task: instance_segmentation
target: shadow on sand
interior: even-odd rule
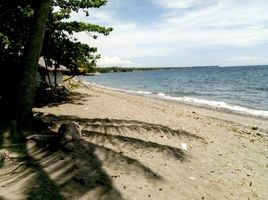
[[[165,126],[130,120],[104,119],[85,119],[72,116],[66,116],[44,115],[38,112],[37,116],[50,126],[55,127],[64,122],[69,121],[76,121],[84,127],[82,133],[85,139],[80,140],[77,144],[69,143],[63,147],[47,146],[38,146],[34,143],[28,141],[26,144],[16,148],[6,149],[13,157],[0,161],[0,170],[1,176],[0,181],[0,198],[6,198],[1,193],[7,187],[11,191],[17,187],[16,184],[22,184],[22,192],[26,199],[76,199],[85,196],[89,199],[123,199],[122,195],[118,189],[113,185],[112,176],[107,173],[103,166],[103,159],[98,156],[101,153],[104,157],[106,165],[110,165],[119,166],[127,172],[131,172],[151,181],[164,181],[164,178],[148,166],[144,164],[136,158],[124,154],[124,147],[126,146],[131,149],[139,149],[145,152],[150,151],[160,152],[182,162],[186,159],[187,155],[181,149],[170,146],[133,137],[122,135],[123,132],[127,132],[132,135],[152,132],[155,134],[164,134],[171,137],[186,137],[190,139],[203,140],[198,136],[194,135],[185,131],[171,129]],[[1,130],[1,146],[3,142],[2,136],[5,131]],[[123,151],[112,148],[114,145]]]
[[[96,96],[91,95],[87,94],[84,94],[77,92],[66,90],[63,91],[65,92],[62,92],[58,93],[56,92],[55,91],[54,96],[52,91],[48,92],[38,92],[41,94],[36,94],[35,107],[40,108],[45,106],[52,107],[61,105],[65,103],[67,103],[77,105],[82,105],[84,101],[88,101],[86,99],[90,97],[98,97]]]

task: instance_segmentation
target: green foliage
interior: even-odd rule
[[[85,32],[89,34],[89,37],[97,38],[99,34],[106,36],[112,31],[112,28],[108,28],[93,24],[82,22],[72,21],[70,19],[72,12],[84,12],[87,17],[89,8],[98,8],[106,4],[107,0],[50,0],[50,10],[45,35],[41,56],[44,56],[48,64],[52,64],[52,60],[55,67],[63,65],[75,72],[86,71],[95,66],[96,60],[100,57],[96,54],[97,48],[79,42],[72,34],[76,32]],[[23,57],[25,50],[26,44],[29,38],[30,28],[32,23],[35,5],[40,1],[32,0],[0,0],[0,17],[1,21],[0,26],[0,66],[1,74],[5,75],[0,80],[0,109],[7,106],[7,104],[12,105],[16,97],[14,94],[18,87],[21,77],[25,70],[22,64]],[[52,8],[56,8],[56,13]],[[7,88],[7,84],[11,83]]]
[[[73,69],[83,66],[89,66],[93,64],[98,57],[95,56],[97,49],[77,41],[78,40],[71,35],[76,32],[86,32],[95,39],[101,34],[107,36],[112,30],[112,28],[107,28],[97,25],[83,22],[71,21],[70,19],[72,11],[73,12],[83,11],[87,17],[89,8],[97,8],[106,4],[107,0],[53,0],[51,3],[51,7],[46,30],[42,54],[48,62],[52,60],[56,62],[56,66],[60,65],[64,65]],[[33,14],[34,1],[30,0],[12,0],[10,1],[0,0],[0,15],[2,23],[0,25],[0,61],[2,66],[15,62],[16,66],[20,64],[21,60],[29,33],[30,26]],[[57,6],[57,13],[52,10]]]
[[[78,11],[79,9],[92,8],[98,8],[106,4],[107,0],[54,0],[54,6],[59,6],[60,8],[67,9],[71,9],[73,11]]]
[[[45,37],[42,54],[48,62],[52,60],[56,62],[56,66],[60,65],[64,65],[70,69],[75,73],[79,73],[80,70],[86,71],[93,66],[96,61],[99,57],[96,53],[98,48],[88,46],[87,44],[83,44],[73,37],[73,33],[78,32],[87,32],[89,36],[95,39],[99,36],[96,35],[101,34],[107,36],[112,30],[112,28],[106,28],[98,25],[82,22],[70,21],[70,15],[73,11],[77,12],[80,10],[84,11],[87,16],[88,8],[97,7],[104,5],[107,1],[99,0],[91,0],[82,1],[74,0],[64,1],[60,0],[55,0],[53,5],[58,7],[58,11],[50,13],[48,21],[48,25]],[[94,35],[90,34],[94,33]]]
[[[105,35],[108,35],[112,29],[113,28],[105,28],[98,25],[91,24],[82,22],[71,21],[73,22],[63,22],[57,23],[57,30],[59,30],[68,32],[68,34],[72,35],[74,31],[75,32],[83,32],[81,31],[94,32],[101,33]]]
[[[1,21],[0,26],[0,62],[2,67],[7,63],[10,65],[20,62],[21,55],[22,55],[27,37],[29,33],[29,25],[31,20],[32,14],[31,4],[27,0],[18,1],[12,0],[11,2],[9,1],[0,0],[0,17]]]
[[[0,26],[0,69],[2,75],[0,79],[0,117],[2,113],[5,119],[9,117],[10,111],[4,111],[10,107],[6,105],[14,105],[15,98],[14,93],[17,88],[17,83],[24,69],[21,67],[22,57],[26,43],[30,30],[30,25],[32,17],[32,10],[33,4],[28,0],[12,0],[8,1],[4,0],[0,0],[0,17],[1,21]]]

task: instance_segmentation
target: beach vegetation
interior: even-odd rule
[[[14,0],[8,1],[0,0],[0,13],[1,18],[0,33],[0,62],[1,70],[3,75],[0,81],[0,97],[1,119],[9,119],[27,122],[32,115],[32,110],[34,103],[36,84],[35,82],[38,63],[40,56],[44,57],[46,66],[52,66],[56,69],[61,65],[65,66],[69,69],[70,73],[80,73],[94,67],[96,62],[100,57],[97,53],[97,48],[80,42],[75,38],[74,33],[85,32],[92,38],[97,39],[99,34],[107,36],[112,30],[112,28],[108,28],[94,24],[71,20],[72,13],[81,12],[87,17],[90,8],[98,8],[106,4],[106,0],[91,0],[87,1],[73,0],[42,0],[38,1],[26,0]]]

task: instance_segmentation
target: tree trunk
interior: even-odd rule
[[[36,83],[36,75],[38,63],[42,47],[44,36],[46,24],[48,17],[50,5],[48,0],[38,0],[34,9],[33,23],[31,28],[31,32],[29,38],[24,54],[24,60],[22,64],[23,70],[21,77],[20,83],[18,87],[18,93],[15,108],[14,106],[15,111],[14,113],[16,118],[20,121],[24,121],[28,119],[32,116],[32,110],[34,103],[34,98]]]

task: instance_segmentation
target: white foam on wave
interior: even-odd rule
[[[186,102],[200,105],[204,105],[212,107],[220,108],[225,109],[243,114],[251,115],[256,116],[268,117],[268,111],[261,110],[257,110],[249,108],[229,104],[224,102],[218,101],[207,100],[190,97],[185,97],[187,96],[182,97],[178,97],[164,96],[165,99],[173,100],[178,101]]]
[[[130,90],[124,89],[126,90],[122,89],[119,89],[109,88],[113,90],[121,91],[129,93],[132,93],[144,95],[149,95],[153,93],[148,91],[144,91],[138,90],[139,91],[134,90]]]
[[[92,85],[95,86],[105,89],[116,91],[131,93],[140,94],[152,94],[152,92],[139,90],[138,91],[134,90],[121,89],[109,87],[97,84],[98,83],[92,82],[82,81],[82,83],[88,86]]]
[[[153,94],[151,92],[147,91],[137,91],[138,93],[143,94]],[[135,91],[134,90],[134,92],[135,92]]]
[[[163,93],[157,93],[158,96],[166,97],[164,96],[167,96]]]
[[[207,100],[190,97],[185,96],[181,97],[177,97],[169,96],[163,93],[157,93],[156,97],[174,101],[178,101],[192,104],[196,105],[213,107],[215,108],[219,108],[235,112],[242,114],[257,116],[268,118],[268,111],[262,110],[257,110],[253,109],[230,104],[223,102],[219,101]],[[153,93],[148,91],[144,91],[138,90],[139,91],[131,90],[127,90],[115,88],[108,87],[94,83],[86,82],[88,81],[83,81],[84,84],[89,85],[93,85],[102,88],[111,90],[137,94],[146,95],[152,95]]]

